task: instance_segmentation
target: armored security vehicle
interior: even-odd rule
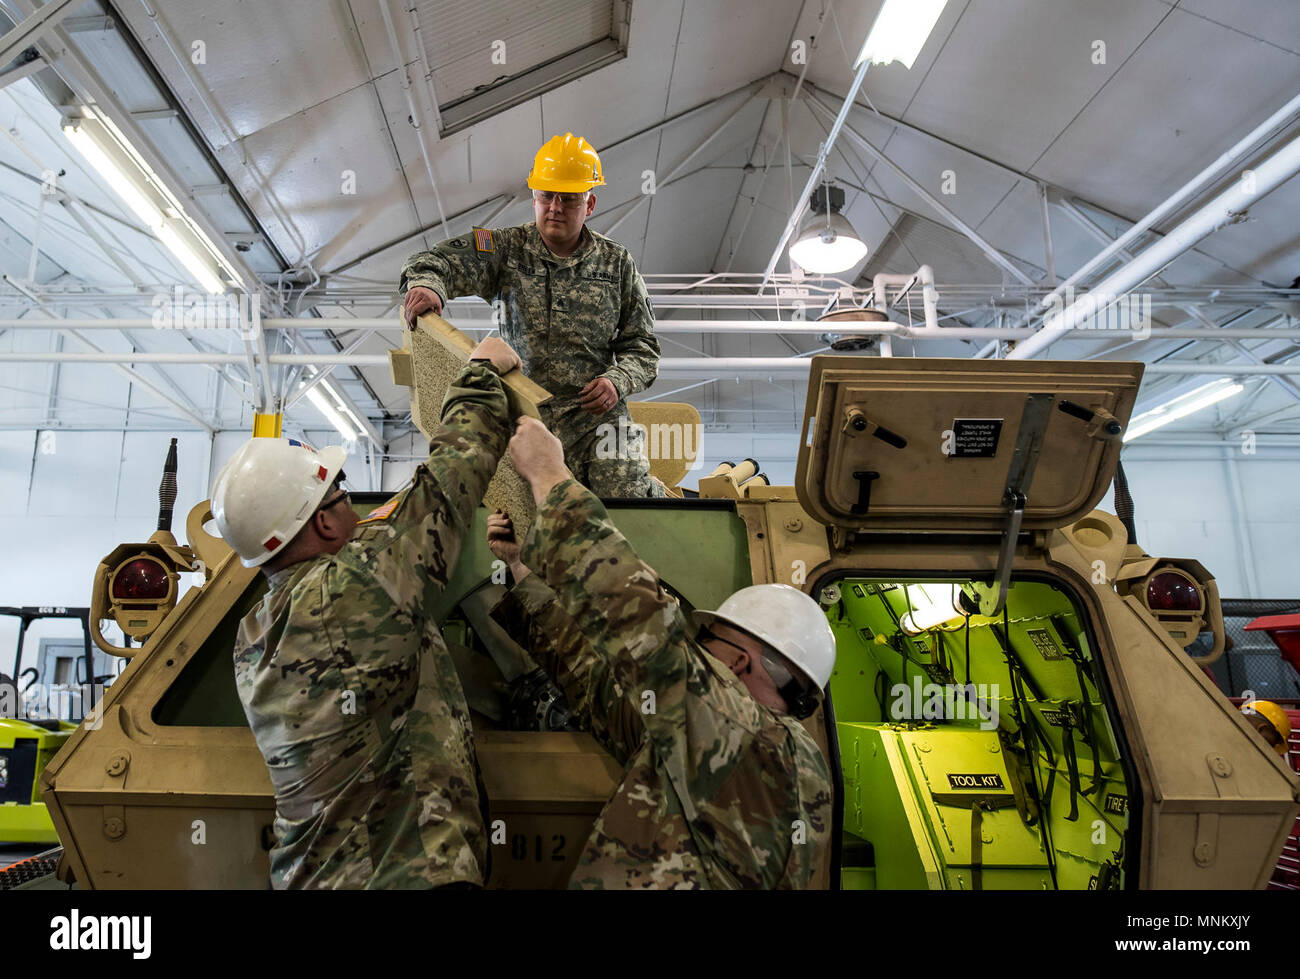
[[[836,773],[836,820],[820,887],[977,889],[1260,888],[1268,879],[1296,813],[1300,781],[1258,737],[1184,649],[1210,633],[1213,659],[1223,651],[1223,629],[1215,580],[1195,561],[1144,554],[1116,516],[1094,509],[1111,484],[1141,375],[1141,364],[829,357],[813,360],[795,487],[768,487],[752,461],[722,466],[699,482],[699,498],[611,502],[612,520],[686,607],[713,608],[740,586],[766,582],[791,583],[818,599],[838,640],[838,660],[824,706],[808,723]],[[44,795],[64,849],[59,876],[87,888],[265,888],[274,809],[270,780],[235,693],[231,653],[239,620],[264,590],[264,579],[205,529],[209,507],[201,501],[188,514],[184,547],[161,530],[149,543],[120,546],[96,572],[96,613],[117,618],[144,646],[114,651],[131,663],[41,776]],[[566,713],[483,613],[495,584],[480,511],[438,614],[467,691],[494,828],[491,886],[562,888],[621,771],[587,734],[566,729]],[[463,345],[448,342],[448,324],[426,315],[393,360],[394,377],[411,386],[414,419],[428,433]],[[175,575],[198,567],[206,580],[176,603]],[[515,385],[515,407],[526,411],[532,392]]]

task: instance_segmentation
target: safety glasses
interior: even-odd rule
[[[318,506],[316,512],[320,512],[332,508],[337,504],[344,501],[350,501],[350,492],[341,485],[346,479],[346,474],[341,470],[331,486],[331,491],[340,490],[340,494],[327,501]]]
[[[558,199],[562,207],[567,210],[574,209],[584,204],[587,198],[588,193],[562,193],[549,191],[536,190],[532,191],[533,200],[548,208]]]
[[[784,658],[774,651],[770,652],[766,650],[759,653],[759,657],[782,697],[785,701],[791,715],[800,720],[806,719],[815,712],[818,702],[818,691],[796,677],[784,663]],[[714,633],[707,628],[702,628],[699,633],[699,641],[704,642],[714,640],[737,649],[749,655],[753,655],[751,651]]]

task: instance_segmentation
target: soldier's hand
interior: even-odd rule
[[[491,553],[497,558],[505,562],[514,575],[516,581],[528,573],[528,569],[521,564],[521,545],[516,537],[512,521],[506,513],[498,509],[488,516],[486,538]]]
[[[430,311],[438,315],[442,313],[443,306],[442,301],[436,292],[426,287],[417,286],[410,289],[405,295],[403,310],[406,323],[409,328],[413,328],[417,317],[422,314]]]
[[[503,340],[499,338],[489,337],[479,343],[471,354],[471,359],[486,359],[490,360],[500,375],[504,375],[510,371],[521,366],[521,360],[515,351]]]
[[[579,393],[582,408],[592,414],[602,414],[607,412],[617,405],[619,398],[617,391],[613,383],[606,377],[593,378]]]
[[[564,455],[562,443],[537,419],[525,416],[518,420],[516,430],[508,445],[514,468],[531,486],[535,500],[540,506],[555,484],[572,477],[564,464]]]

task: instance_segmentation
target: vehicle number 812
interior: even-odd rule
[[[531,848],[533,859],[537,862],[542,862],[547,859],[549,849],[549,859],[561,863],[565,858],[564,854],[565,836],[561,834],[551,834],[550,845],[545,844],[543,834],[534,834],[531,839],[532,845],[530,849],[530,838],[525,834],[517,833],[512,835],[510,845],[511,858],[515,860],[527,860]]]

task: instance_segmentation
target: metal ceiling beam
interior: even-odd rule
[[[1104,265],[1160,221],[1177,211],[1224,176],[1261,142],[1275,135],[1279,128],[1288,125],[1300,110],[1300,95],[1296,95],[1165,200],[1072,274],[1051,296],[1058,298],[1067,287],[1071,287]]]
[[[40,56],[36,56],[0,74],[0,89],[30,76],[48,67],[48,63]]]
[[[37,42],[67,16],[80,0],[50,0],[34,10],[0,39],[0,64],[7,64],[16,58],[25,50]]]
[[[1300,388],[1288,378],[1274,375],[1268,375],[1267,380],[1284,393],[1293,401],[1300,403]],[[1225,341],[1244,358],[1256,364],[1263,364],[1268,363],[1256,353],[1245,346],[1245,344],[1235,339],[1229,339]]]
[[[893,323],[730,319],[667,318],[656,321],[655,332],[666,334],[824,334],[896,336],[901,339],[926,340],[1028,339],[1038,333],[1033,327],[928,327]],[[1102,342],[1121,337],[1128,343],[1184,339],[1193,340],[1300,340],[1300,326],[1279,328],[1256,327],[1154,327],[1146,337],[1132,336],[1126,331],[1100,329],[1071,331],[1066,340]],[[263,329],[292,331],[359,330],[388,333],[402,333],[406,327],[395,317],[342,319],[284,318],[262,318]],[[71,328],[86,330],[154,329],[152,318],[136,317],[132,318],[66,318],[42,321],[26,319],[0,319],[0,327],[26,331]],[[494,330],[491,321],[453,316],[451,321],[464,330]],[[201,335],[225,332],[199,328],[195,332]],[[167,330],[185,334],[188,330]]]
[[[827,139],[821,144],[817,158],[797,202],[792,206],[791,213],[765,269],[761,286],[765,286],[770,279],[783,252],[797,228],[811,195],[824,171],[827,160],[835,142],[846,125],[846,121],[872,61],[865,58],[858,68],[831,127]]]
[[[371,249],[359,256],[323,273],[325,277],[338,275],[394,247],[406,243],[431,231],[443,222],[435,222]],[[492,220],[521,196],[501,193],[472,205],[446,218],[446,222],[455,222],[494,202],[503,202],[482,218],[483,225]]]
[[[167,187],[183,202],[189,196],[185,190],[187,186],[165,155],[156,150],[140,124],[120,101],[113,86],[104,79],[95,65],[85,56],[62,28],[55,24],[50,33],[50,37],[40,42],[45,56],[59,73],[65,76],[78,97],[94,102],[107,114],[133,148]],[[254,288],[260,280],[241,254],[225,239],[223,232],[201,207],[186,208],[188,215],[241,278],[245,289]],[[36,14],[54,5],[36,7],[32,0],[12,0],[18,8]],[[145,3],[146,14],[155,16]]]
[[[733,123],[756,96],[758,88],[757,84],[750,86],[749,94],[735,109],[721,125],[712,129],[664,179],[656,182],[656,192],[672,184],[680,177],[687,166]],[[643,193],[602,233],[607,236],[611,236],[615,230],[653,196]]]
[[[807,376],[811,359],[804,357],[678,357],[660,359],[659,378],[691,378],[711,376],[781,379],[800,379]],[[82,337],[75,337],[96,351],[91,353],[17,352],[0,352],[0,363],[102,363],[118,365],[137,363],[199,364],[236,364],[245,361],[241,354],[135,353],[101,352]],[[1171,362],[1146,365],[1146,376],[1171,375],[1254,376],[1300,376],[1300,364],[1284,363],[1274,364]],[[388,354],[310,354],[268,354],[267,361],[273,365],[304,365],[388,366]]]
[[[126,365],[133,362],[129,360],[109,359],[102,362],[111,363],[117,372],[149,391],[186,417],[196,422],[210,432],[215,431],[212,426],[195,411],[173,398],[137,371]],[[94,353],[83,355],[71,354],[60,352],[55,355],[60,359],[81,356],[94,357],[109,357],[113,358],[136,355],[106,354],[98,345],[74,330],[64,328],[59,332],[71,337],[90,349]],[[53,316],[45,304],[31,291],[8,275],[3,275],[3,281],[33,301],[45,315]]]
[[[444,238],[450,237],[447,219],[432,162],[426,138],[429,127],[421,125],[420,121],[424,113],[417,103],[407,72],[407,67],[394,26],[391,6],[392,0],[379,0],[379,6],[392,53],[397,63],[398,76],[410,113],[409,119],[414,129],[436,204]],[[441,134],[435,130],[433,137],[435,141],[440,140]]]
[[[1198,242],[1224,226],[1242,221],[1254,205],[1300,170],[1300,136],[1280,148],[1255,168],[1251,181],[1237,180],[1226,190],[1196,211],[1159,241],[1146,248],[1136,258],[1105,277],[1092,288],[1092,293],[1119,297],[1126,294],[1159,271]],[[1063,334],[1073,329],[1096,312],[1094,302],[1074,301],[1058,315],[1052,315],[1036,336],[1018,345],[1008,356],[1012,359],[1026,359],[1044,351]]]
[[[1008,259],[996,248],[956,215],[909,175],[902,168],[887,157],[859,132],[850,125],[844,125],[844,130],[867,152],[888,168],[954,228],[974,243],[989,260],[1025,285],[1032,286],[1035,282]],[[814,95],[808,102],[828,114],[832,113],[830,108]]]

